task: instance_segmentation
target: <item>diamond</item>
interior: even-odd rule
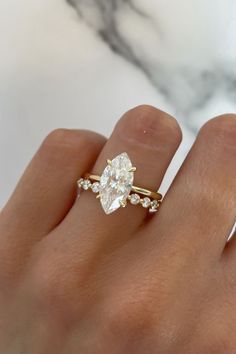
[[[98,193],[100,189],[100,183],[98,182],[94,182],[91,187],[91,188],[94,193]]]
[[[158,201],[157,200],[153,200],[151,203],[151,207],[154,208],[156,208],[157,209],[159,205]]]
[[[151,203],[151,206],[149,210],[150,213],[154,213],[158,211],[157,210],[159,206],[159,202],[157,200],[153,200]]]
[[[85,190],[88,190],[91,186],[91,182],[88,180],[84,180],[82,184],[82,188]]]
[[[149,213],[153,213],[157,212],[157,208],[150,207],[152,208],[149,209]]]
[[[82,178],[80,178],[77,182],[78,187],[81,188],[83,184],[84,179]]]
[[[106,214],[109,214],[120,208],[122,204],[128,197],[132,187],[134,176],[134,172],[130,169],[132,169],[132,164],[129,157],[128,157],[127,153],[123,153],[111,160],[104,170],[101,176],[100,183],[100,201],[103,208]]]
[[[135,194],[131,194],[129,200],[130,198],[130,203],[134,205],[135,205],[139,204],[140,200],[140,196],[138,194],[134,193]]]
[[[144,208],[148,208],[151,204],[151,202],[150,198],[146,197],[145,198],[144,197],[142,201],[142,205]]]

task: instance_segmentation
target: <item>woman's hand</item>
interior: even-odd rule
[[[100,175],[106,164],[106,160],[126,151],[137,168],[135,175],[135,184],[154,190],[159,187],[169,164],[181,140],[181,131],[175,119],[160,111],[148,106],[141,106],[128,112],[118,123],[108,141],[99,135],[86,131],[56,130],[47,137],[27,169],[10,200],[0,215],[0,353],[5,354],[150,354],[236,354],[236,246],[234,238],[226,246],[226,242],[235,220],[236,200],[236,116],[228,115],[213,119],[204,126],[166,196],[159,210],[151,219],[144,208],[130,205],[117,211],[110,215],[106,215],[92,192],[83,192],[76,201],[76,180],[88,170]]]

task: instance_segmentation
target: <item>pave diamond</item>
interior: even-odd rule
[[[81,188],[83,184],[84,180],[83,178],[80,178],[77,182],[78,187]]]
[[[159,206],[159,204],[157,200],[153,200],[151,203],[151,206],[149,210],[150,213],[155,213],[157,210]]]
[[[134,193],[135,194],[131,194],[130,199],[130,203],[134,205],[135,205],[139,204],[140,200],[140,196],[138,194]]]
[[[101,176],[100,183],[100,201],[103,208],[106,214],[110,214],[119,208],[126,200],[131,190],[133,182],[134,176],[132,169],[132,164],[127,154],[128,153],[122,153],[113,159],[106,167],[103,172]]]
[[[146,197],[142,200],[142,205],[144,208],[148,208],[151,204],[151,202],[150,198]]]
[[[91,187],[91,188],[94,193],[98,193],[100,189],[100,183],[98,182],[94,182]]]
[[[84,180],[82,184],[82,188],[85,190],[88,190],[91,186],[91,182],[88,180]]]

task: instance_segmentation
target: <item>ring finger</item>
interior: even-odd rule
[[[127,152],[132,162],[133,166],[137,167],[135,174],[134,184],[150,190],[158,190],[167,168],[171,161],[181,141],[181,131],[176,120],[165,113],[150,106],[141,106],[128,111],[117,124],[109,140],[105,145],[98,158],[92,172],[100,176],[106,164],[106,159],[111,159],[123,152]],[[148,211],[139,206],[132,207],[121,209],[107,216],[102,209],[99,202],[95,198],[93,193],[86,192],[81,195],[60,227],[63,235],[65,230],[70,230],[70,238],[73,235],[78,235],[78,230],[84,229],[83,234],[87,234],[87,230],[96,230],[96,235],[100,235],[109,234],[119,228],[119,235],[124,235],[133,231],[142,223]]]

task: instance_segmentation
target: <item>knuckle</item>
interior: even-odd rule
[[[82,265],[83,270],[73,266],[71,263],[55,256],[49,258],[46,254],[42,256],[39,248],[34,255],[39,258],[34,259],[31,269],[30,278],[29,278],[31,285],[32,296],[35,300],[37,306],[43,313],[48,314],[53,317],[60,315],[61,319],[66,323],[71,324],[86,311],[88,304],[89,287],[86,283],[86,270]],[[80,292],[80,296],[78,299],[78,290]]]
[[[208,303],[207,309],[204,308],[204,310],[198,319],[194,334],[197,339],[198,337],[198,342],[202,344],[202,348],[201,352],[218,354],[225,353],[234,353],[235,344],[234,331],[235,315],[233,310],[232,312],[232,302],[229,308],[224,306],[220,307],[218,305],[218,301],[221,301],[222,297],[220,296],[215,303],[213,299],[212,306],[210,308]],[[206,328],[208,329],[206,332]]]
[[[138,346],[146,344],[151,335],[155,340],[156,345],[162,347],[167,351],[175,342],[178,337],[179,339],[179,333],[178,326],[170,318],[166,311],[161,309],[159,306],[158,301],[154,301],[148,296],[138,296],[134,293],[132,297],[126,293],[115,299],[112,299],[106,309],[106,318],[105,316],[106,323],[105,328],[108,328],[108,337],[115,333],[120,338],[125,341],[127,348],[127,352],[135,352]]]
[[[209,121],[202,127],[201,132],[206,138],[207,139],[211,139],[216,141],[217,142],[221,143],[223,142],[230,145],[234,145],[235,147],[236,135],[236,115],[232,114],[227,114],[214,118]]]
[[[175,118],[172,117],[166,113],[148,105],[141,105],[130,110],[121,118],[117,125],[118,130],[122,132],[124,135],[132,140],[135,140],[142,143],[148,143],[157,142],[165,140],[172,142],[175,144],[180,142],[182,138],[181,130],[178,123]]]
[[[84,134],[80,131],[74,131],[72,130],[59,128],[49,133],[49,134],[45,139],[43,143],[43,148],[50,149],[58,148],[63,149],[77,150],[81,146],[85,145],[87,138],[86,140],[86,135]]]
[[[43,261],[38,263],[32,270],[32,277],[33,285],[32,290],[35,291],[36,298],[45,305],[51,306],[53,300],[58,299],[60,291],[60,284],[59,280],[60,276],[58,270],[47,260],[43,259]]]
[[[232,337],[223,331],[222,332],[222,328],[220,328],[220,331],[212,331],[210,338],[211,338],[211,341],[208,342],[207,346],[206,350],[207,349],[209,353],[219,354],[226,353],[233,353],[235,348],[234,343],[232,343]]]
[[[58,156],[61,158],[66,158],[74,160],[76,158],[77,160],[79,154],[83,151],[84,154],[91,154],[96,155],[98,151],[100,151],[106,140],[103,136],[93,132],[84,130],[79,130],[61,129],[61,128],[53,131],[47,136],[43,142],[39,151],[44,156],[52,157],[53,159]]]
[[[135,337],[138,341],[144,338],[146,334],[151,332],[155,330],[156,326],[156,312],[155,307],[152,301],[147,294],[141,294],[137,295],[127,290],[125,291],[119,291],[116,295],[109,299],[105,305],[107,315],[105,319],[108,325],[109,331],[111,333],[119,333],[119,336],[123,337],[130,338],[130,339]]]
[[[67,309],[69,313],[69,306],[70,288],[67,279],[65,279],[65,275],[58,265],[58,267],[49,260],[43,258],[40,262],[32,267],[30,280],[31,284],[32,297],[34,298],[38,308],[44,313],[51,315],[53,315],[56,310],[61,315],[67,311]]]
[[[118,302],[114,303],[112,301],[112,305],[108,312],[108,317],[106,320],[108,323],[109,331],[112,333],[116,332],[122,337],[132,338],[135,336],[136,339],[140,338],[140,336],[144,334],[145,330],[150,329],[150,323],[151,319],[146,317],[146,312],[141,308],[140,304],[136,304],[127,302],[122,304]]]
[[[47,141],[49,142],[60,141],[66,137],[67,137],[68,133],[70,134],[70,131],[68,129],[62,128],[58,128],[56,129],[51,131],[46,138]]]

